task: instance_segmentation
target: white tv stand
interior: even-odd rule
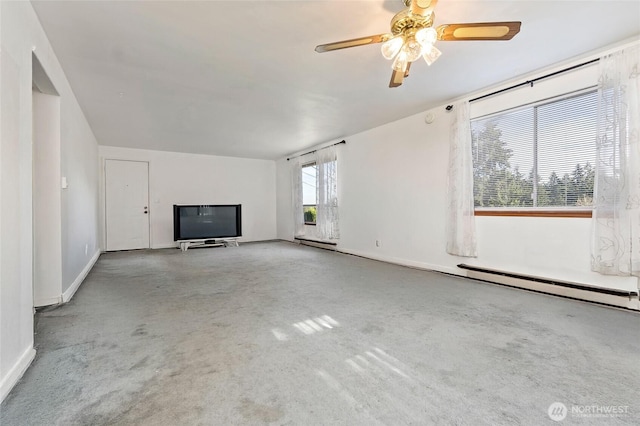
[[[187,240],[178,241],[179,247],[185,253],[190,247],[218,247],[222,246],[227,247],[238,247],[239,245],[237,238],[219,238],[214,239],[209,239]]]

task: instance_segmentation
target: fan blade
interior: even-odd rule
[[[412,13],[417,14],[422,16],[426,16],[435,6],[438,0],[412,0],[410,7]]]
[[[318,45],[315,49],[316,52],[321,53],[336,50],[353,47],[384,42],[388,40],[392,36],[389,34],[381,34],[370,36],[347,40],[331,43],[320,45]]]
[[[511,40],[520,30],[521,22],[517,21],[511,21],[509,22],[468,23],[458,24],[450,24],[442,25],[437,28],[438,39],[444,41],[490,40]]]
[[[402,85],[403,80],[405,76],[405,72],[393,70],[391,78],[389,85],[390,88],[394,88],[399,86]]]

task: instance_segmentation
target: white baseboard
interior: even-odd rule
[[[442,272],[449,274],[502,284],[514,287],[583,300],[589,302],[595,302],[624,308],[634,310],[640,310],[640,302],[637,298],[629,298],[618,296],[593,292],[577,289],[557,286],[520,279],[502,277],[498,275],[488,274],[446,267],[441,265],[435,265],[427,263],[376,255],[356,250],[338,248],[337,251],[342,253],[355,255],[361,257],[414,268]]]
[[[636,295],[634,298],[617,295],[606,294],[585,290],[561,286],[524,279],[480,272],[470,270],[467,275],[470,278],[530,290],[592,302],[600,303],[633,310],[640,310],[640,304]]]
[[[35,357],[36,352],[33,346],[29,346],[18,359],[11,369],[7,373],[5,376],[0,379],[0,402],[2,402],[21,378]]]
[[[228,238],[218,238],[196,239],[192,240],[195,241],[218,240],[230,240],[237,239],[239,244],[250,243],[267,242],[282,241],[278,239],[273,239],[255,240],[247,239],[244,237],[230,237]],[[168,243],[160,243],[152,245],[151,249],[160,249],[175,248],[179,248],[179,242],[172,242]]]
[[[71,299],[90,271],[98,259],[101,253],[98,249],[92,257],[88,263],[71,285],[62,295],[62,303],[66,303]]]
[[[363,252],[356,250],[341,248],[338,246],[337,251],[343,253],[380,261],[418,269],[442,272],[462,276],[466,276],[466,271],[463,271],[458,268],[442,266],[443,265],[437,265],[424,262],[414,261],[386,256],[380,255],[373,255],[367,252]]]
[[[55,297],[43,299],[39,299],[34,301],[34,307],[40,307],[54,305],[61,303],[62,296],[57,296],[59,297]]]
[[[174,248],[178,248],[178,247],[175,241],[171,243],[167,243],[155,244],[150,248],[155,249],[161,249]]]
[[[302,239],[298,239],[299,244],[323,249],[333,251],[338,251],[337,247],[336,245],[329,242],[327,242],[316,240]]]

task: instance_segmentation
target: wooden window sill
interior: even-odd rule
[[[568,218],[592,218],[592,210],[539,210],[474,210],[474,216],[486,216],[509,217],[545,217]]]

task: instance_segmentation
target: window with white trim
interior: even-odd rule
[[[474,200],[476,210],[508,210],[512,209],[535,210],[584,210],[592,208],[595,169],[597,105],[597,90],[588,90],[478,118],[471,120],[473,150]]]
[[[304,223],[308,225],[316,225],[317,207],[317,186],[318,182],[317,167],[315,162],[307,164],[303,165],[301,170],[302,176],[303,198],[303,207]]]

